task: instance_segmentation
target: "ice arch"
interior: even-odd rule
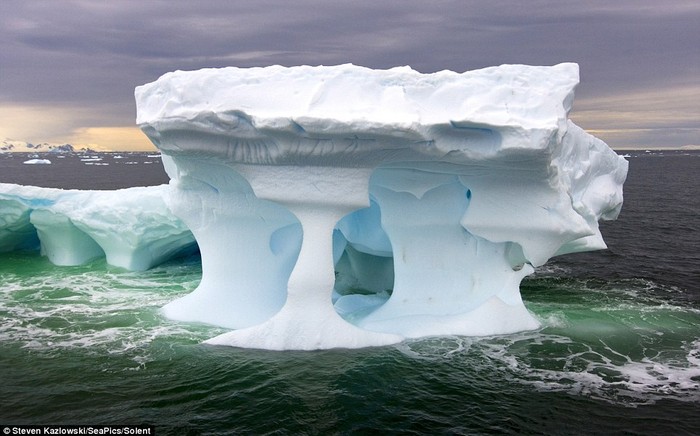
[[[375,201],[381,218],[367,221],[356,227],[369,228],[380,226],[385,230],[392,250],[387,254],[371,244],[373,237],[365,241],[355,236],[354,243],[362,247],[370,246],[369,254],[391,255],[394,274],[391,296],[383,303],[381,287],[373,289],[380,295],[359,295],[351,293],[337,298],[335,305],[346,318],[369,330],[391,332],[407,337],[419,337],[429,335],[462,334],[476,335],[536,328],[538,324],[525,309],[520,298],[519,285],[522,278],[533,271],[532,265],[527,264],[518,245],[510,242],[495,243],[470,233],[461,223],[475,194],[451,170],[465,171],[463,168],[443,168],[443,172],[419,170],[415,165],[411,168],[380,168],[371,177],[370,192]],[[365,267],[365,274],[382,277],[386,275]],[[495,313],[499,313],[499,319],[487,319]],[[376,258],[371,263],[383,266]]]
[[[162,152],[171,183],[166,202],[190,227],[202,250],[203,284],[190,295],[165,307],[166,314],[178,319],[194,319],[238,329],[211,339],[207,343],[271,349],[310,349],[383,345],[411,337],[446,334],[487,335],[536,328],[537,323],[522,304],[518,288],[521,278],[558,253],[605,248],[597,226],[598,220],[615,218],[621,206],[627,163],[605,145],[567,120],[578,78],[578,65],[562,64],[550,67],[507,65],[459,74],[448,71],[423,75],[406,67],[375,71],[357,66],[230,68],[168,73],[155,82],[136,88],[137,123]],[[394,289],[386,303],[375,310],[359,297],[338,296],[336,303],[356,325],[344,321],[333,308],[330,296],[335,281],[334,268],[370,272],[388,265],[359,264],[371,254],[383,259],[392,254]]]

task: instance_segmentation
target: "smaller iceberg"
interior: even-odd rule
[[[170,212],[163,200],[167,186],[129,188],[115,191],[86,191],[43,188],[0,183],[0,252],[37,248],[54,264],[67,266],[84,264],[100,257],[106,257],[108,264],[130,270],[146,270],[184,252],[197,249],[193,235],[183,223]]]

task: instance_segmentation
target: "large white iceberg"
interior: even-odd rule
[[[492,335],[537,328],[539,324],[524,307],[519,291],[520,280],[556,254],[605,248],[597,223],[599,219],[615,219],[620,209],[628,162],[568,120],[578,79],[578,65],[569,63],[548,67],[507,65],[459,74],[447,71],[423,75],[407,67],[379,71],[355,66],[230,68],[168,73],[152,83],[136,88],[137,123],[161,151],[171,182],[164,194],[168,206],[194,234],[202,255],[203,281],[194,292],[165,306],[164,313],[172,319],[210,323],[234,329],[207,343],[270,349],[314,349],[380,345],[428,335]]]

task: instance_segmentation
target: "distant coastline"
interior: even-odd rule
[[[612,149],[616,151],[647,151],[645,150],[654,151],[695,151],[700,150],[700,145],[686,145],[681,147],[673,146],[664,146],[642,147],[617,147],[611,146]]]
[[[70,144],[55,144],[44,142],[45,143],[35,144],[5,138],[0,144],[0,153],[104,153],[126,153],[130,152],[151,153],[160,153],[155,147],[147,149],[142,149],[136,150],[130,147],[110,149],[94,149],[87,147],[80,147]],[[616,146],[608,144],[613,150],[625,152],[632,151],[693,151],[700,150],[700,144],[692,144],[681,146]]]

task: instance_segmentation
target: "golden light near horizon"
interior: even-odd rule
[[[38,144],[43,143],[58,144],[71,144],[77,149],[88,148],[98,151],[152,151],[156,148],[141,131],[137,126],[88,126],[88,119],[96,117],[94,113],[86,109],[77,109],[68,107],[52,106],[26,106],[0,106],[0,139],[7,139]]]
[[[0,105],[0,138],[4,138],[35,143],[53,142],[56,137],[64,136],[71,131],[69,127],[75,118],[74,112],[66,109],[46,106],[16,105]]]
[[[79,147],[85,147],[97,150],[128,151],[152,151],[157,150],[147,137],[138,127],[90,127],[84,128],[76,129],[70,141],[68,142]]]

